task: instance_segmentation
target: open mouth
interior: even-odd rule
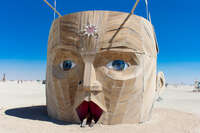
[[[83,101],[77,108],[76,110],[80,120],[83,121],[85,119],[87,119],[87,123],[90,123],[93,119],[95,122],[96,123],[98,121],[101,116],[103,112],[103,111],[98,105],[91,101],[87,102],[88,101]]]

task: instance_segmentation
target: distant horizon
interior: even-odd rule
[[[42,61],[29,61],[29,63],[23,62],[25,61],[11,60],[10,62],[8,61],[3,61],[5,62],[1,65],[0,66],[0,80],[2,79],[3,75],[4,72],[6,75],[7,80],[45,80],[46,78],[46,60]],[[200,63],[192,62],[185,62],[177,63],[179,62],[169,63],[159,63],[158,61],[158,65],[157,72],[162,71],[164,72],[166,80],[166,83],[173,84],[178,84],[182,83],[187,84],[193,84],[195,80],[200,80],[200,68],[199,70]],[[15,64],[15,67],[14,67],[10,64]],[[183,76],[186,75],[188,76]]]
[[[45,80],[46,74],[46,62],[45,60],[41,61],[33,61],[15,60],[7,60],[1,61],[0,59],[0,79],[2,79],[3,73],[5,73],[8,80]]]

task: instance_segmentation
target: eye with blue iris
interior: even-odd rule
[[[109,69],[117,70],[115,71],[121,71],[126,70],[129,66],[130,65],[126,62],[122,60],[114,60],[110,62],[106,65]]]
[[[65,71],[67,71],[75,67],[76,65],[73,61],[69,60],[67,60],[63,61],[60,65],[61,69]]]

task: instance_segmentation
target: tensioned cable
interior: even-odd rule
[[[54,0],[54,7],[56,11],[56,3],[57,5],[56,1],[57,0]],[[54,21],[56,18],[56,12],[54,10]]]
[[[148,19],[149,21],[149,13],[148,4],[148,0],[145,0],[146,10],[147,21]]]

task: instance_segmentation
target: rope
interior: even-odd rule
[[[117,30],[109,42],[109,43],[113,43],[112,42],[118,33],[127,21],[134,12],[140,0],[137,0],[132,9],[128,16],[127,16],[123,22]]]
[[[58,14],[59,17],[63,16],[50,4],[47,0],[43,0],[53,11],[54,9],[54,12]]]

